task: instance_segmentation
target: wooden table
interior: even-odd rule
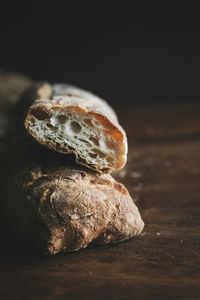
[[[115,176],[127,186],[131,194],[136,196],[137,203],[146,224],[143,234],[137,238],[117,245],[98,248],[89,248],[76,253],[68,254],[60,254],[53,257],[45,257],[34,254],[24,243],[11,236],[10,232],[1,225],[0,271],[0,299],[38,300],[49,299],[155,299],[200,299],[200,105],[183,105],[162,106],[160,105],[133,106],[119,109],[121,123],[125,125],[129,139],[129,156],[127,167]]]

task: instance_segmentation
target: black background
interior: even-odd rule
[[[102,96],[112,103],[137,102],[142,102],[146,103],[158,101],[163,102],[175,102],[198,101],[200,94],[200,15],[198,7],[194,5],[194,1],[189,1],[185,4],[175,1],[162,6],[151,1],[147,7],[141,2],[137,5],[126,6],[125,2],[111,6],[93,1],[90,5],[85,1],[73,1],[71,5],[67,0],[62,6],[58,1],[43,5],[28,1],[19,7],[19,3],[7,3],[7,7],[0,10],[1,14],[1,21],[0,66],[3,70],[24,73],[38,80],[48,80],[52,82],[68,82],[90,90]]]

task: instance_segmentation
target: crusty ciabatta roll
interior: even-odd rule
[[[56,151],[67,154],[71,153],[75,154],[77,163],[84,165],[99,172],[105,172],[109,173],[113,170],[121,169],[125,165],[127,157],[127,140],[125,132],[119,124],[115,113],[109,105],[103,100],[87,91],[69,85],[59,84],[52,87],[52,97],[48,98],[36,99],[31,106],[25,119],[25,127],[29,134],[38,142]]]
[[[106,174],[102,175],[94,174],[72,168],[49,168],[33,167],[19,172],[12,175],[15,177],[6,182],[5,188],[3,209],[4,215],[15,230],[23,236],[38,250],[42,253],[53,255],[59,252],[65,252],[78,250],[92,244],[101,245],[120,242],[136,236],[140,234],[144,225],[138,210],[125,187],[121,184],[115,181],[111,176]]]

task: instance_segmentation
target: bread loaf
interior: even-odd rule
[[[64,168],[49,168],[33,167],[28,170],[17,173],[13,179],[6,182],[4,204],[4,214],[9,222],[22,235],[38,250],[43,253],[53,255],[59,252],[65,252],[78,250],[92,244],[101,245],[120,242],[140,234],[144,225],[138,210],[125,187],[116,181],[109,175],[100,175],[78,170],[72,167]]]
[[[12,118],[13,122],[10,126],[10,130],[1,142],[5,146],[0,153],[2,163],[1,168],[0,186],[1,192],[1,203],[0,207],[1,213],[13,229],[27,240],[40,252],[51,255],[61,252],[75,251],[91,244],[101,245],[120,242],[140,234],[144,225],[139,212],[131,197],[125,187],[116,181],[108,174],[100,174],[75,164],[73,159],[68,156],[47,149],[36,143],[26,135],[21,124],[21,115],[16,110]],[[24,96],[18,107],[26,109],[26,100],[28,105],[35,96],[42,99],[51,93],[49,85],[35,85]]]
[[[70,85],[57,85],[52,86],[52,97],[40,99],[36,99],[29,110],[25,120],[25,127],[29,134],[37,141],[41,144],[46,146],[56,151],[67,154],[72,152],[76,157],[76,162],[99,172],[105,172],[109,173],[113,170],[121,169],[125,165],[127,157],[127,140],[125,132],[119,124],[115,113],[109,105],[105,101],[90,93]]]

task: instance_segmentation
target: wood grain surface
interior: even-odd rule
[[[200,299],[200,106],[196,104],[164,106],[155,105],[119,108],[120,119],[128,133],[129,145],[129,157],[127,167],[114,176],[125,184],[132,195],[136,195],[137,203],[146,224],[143,234],[139,237],[117,245],[95,248],[90,247],[82,251],[70,254],[60,254],[53,257],[44,257],[34,253],[30,247],[15,237],[11,231],[2,223],[0,229],[1,238],[0,257],[0,299],[39,300],[47,299],[51,300],[60,299],[175,299],[195,300]]]

